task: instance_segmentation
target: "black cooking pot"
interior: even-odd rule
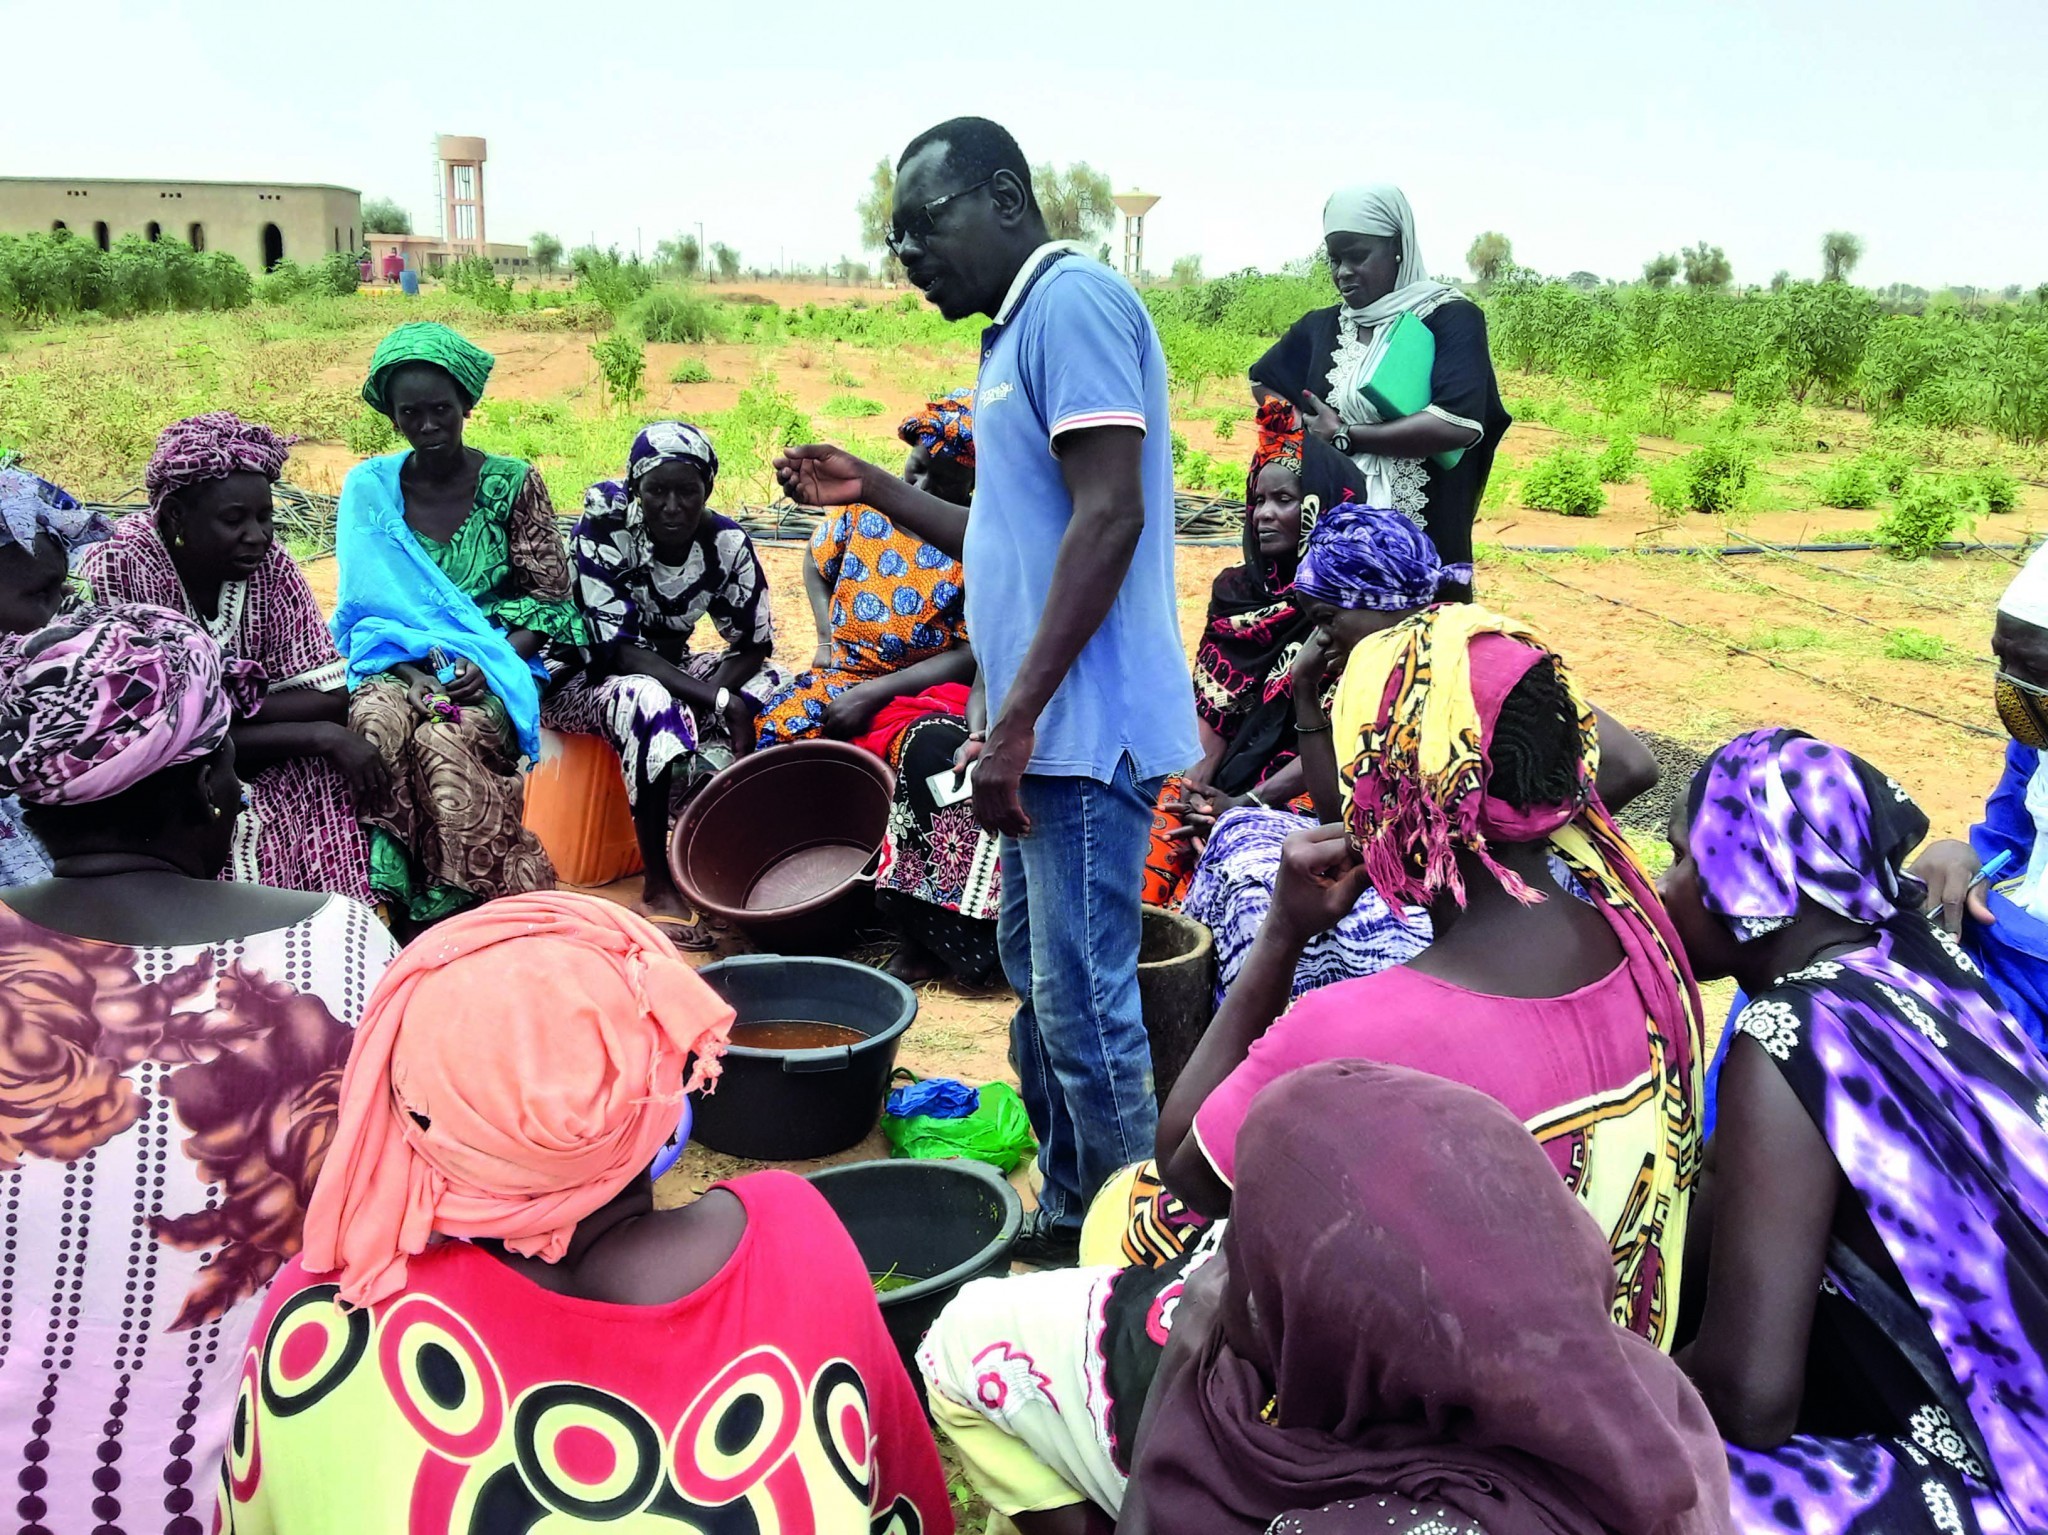
[[[693,1139],[714,1151],[757,1160],[790,1161],[829,1155],[860,1142],[878,1123],[901,1037],[917,1015],[917,995],[900,980],[866,966],[830,957],[747,955],[714,962],[697,973],[735,1009],[737,1023],[783,1021],[839,1024],[867,1036],[858,1044],[806,1050],[773,1050],[734,1046],[725,1052],[716,1090],[695,1100]]]
[[[884,1322],[914,1383],[923,1389],[914,1355],[924,1335],[949,1300],[970,1280],[1004,1274],[1024,1216],[1019,1196],[1003,1176],[985,1164],[967,1159],[863,1161],[824,1168],[807,1176],[842,1221],[872,1275],[890,1274],[914,1282],[877,1296]]]

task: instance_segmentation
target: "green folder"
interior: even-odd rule
[[[1435,357],[1434,337],[1423,321],[1411,312],[1403,312],[1379,329],[1371,342],[1359,389],[1384,423],[1419,413],[1431,403],[1431,383]],[[1459,448],[1432,455],[1432,461],[1445,470],[1455,466],[1466,450]]]

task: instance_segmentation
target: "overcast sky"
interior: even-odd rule
[[[1148,267],[1198,251],[1208,273],[1279,264],[1312,248],[1327,192],[1350,181],[1393,180],[1411,196],[1428,265],[1451,274],[1479,230],[1505,230],[1520,261],[1545,272],[1634,276],[1647,256],[1703,238],[1726,247],[1739,283],[1815,274],[1822,231],[1846,227],[1867,241],[1860,282],[1999,285],[2048,281],[2048,0],[1467,0],[1460,4],[1111,4],[1044,0],[973,6],[489,0],[436,6],[168,0],[52,5],[0,0],[7,80],[0,90],[0,174],[329,181],[396,198],[433,232],[431,140],[438,131],[486,136],[489,235],[519,242],[538,229],[629,249],[695,226],[739,248],[747,265],[862,258],[853,206],[875,161],[936,120],[973,111],[1006,123],[1032,159],[1088,160],[1116,183],[1162,194],[1148,227]]]

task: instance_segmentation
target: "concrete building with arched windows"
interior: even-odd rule
[[[65,228],[105,249],[123,236],[184,241],[196,249],[228,251],[257,274],[286,259],[308,265],[335,251],[359,251],[365,244],[358,190],[321,184],[0,177],[0,233],[20,234]]]

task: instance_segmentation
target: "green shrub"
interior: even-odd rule
[[[1210,475],[1211,487],[1216,494],[1239,501],[1247,500],[1248,473],[1245,464],[1218,460],[1213,466]]]
[[[313,283],[313,276],[295,262],[281,259],[275,267],[258,279],[255,285],[256,296],[265,303],[274,304],[287,303],[309,291]]]
[[[1594,461],[1595,471],[1600,482],[1607,484],[1629,483],[1637,473],[1637,443],[1633,436],[1618,436],[1609,440]]]
[[[1887,494],[1897,495],[1913,473],[1917,462],[1913,455],[1893,449],[1871,451],[1863,455],[1859,462],[1868,468]]]
[[[1649,475],[1650,499],[1655,506],[1668,511],[1689,511],[1708,514],[1727,514],[1742,510],[1754,464],[1746,445],[1737,438],[1709,442],[1689,454],[1656,467]]]
[[[632,302],[624,315],[625,322],[649,343],[701,344],[721,337],[725,328],[721,308],[692,287],[665,285],[646,292]]]
[[[669,376],[670,383],[681,385],[706,383],[712,381],[712,375],[704,359],[686,355],[676,363]]]
[[[741,393],[733,409],[723,413],[711,424],[721,461],[720,496],[738,500],[750,493],[766,501],[776,493],[771,460],[786,446],[813,441],[817,438],[811,420],[797,407],[793,397],[778,386],[773,374],[762,374]],[[730,479],[734,489],[725,489]]]
[[[1867,463],[1850,462],[1834,466],[1821,477],[1816,487],[1817,498],[1822,506],[1844,509],[1868,509],[1878,504],[1882,491],[1878,479]]]
[[[359,457],[366,457],[391,451],[397,446],[398,436],[387,417],[364,406],[344,427],[343,438],[349,451]]]
[[[645,349],[638,340],[624,331],[620,331],[589,347],[590,353],[597,364],[609,402],[614,406],[630,406],[644,395]]]
[[[866,418],[882,414],[884,408],[880,402],[861,396],[843,393],[828,397],[820,408],[821,414],[836,418]]]
[[[1210,488],[1216,467],[1215,461],[1207,452],[1191,451],[1183,458],[1176,474],[1176,485],[1191,490],[1204,490]]]
[[[360,260],[355,252],[331,252],[322,258],[313,271],[310,286],[313,292],[340,297],[354,295],[360,286]]]
[[[654,286],[654,272],[636,257],[622,258],[616,248],[600,251],[592,247],[583,247],[573,254],[571,264],[576,276],[575,297],[598,303],[615,316]]]
[[[1754,363],[1736,378],[1733,394],[1736,405],[1757,414],[1769,412],[1788,399],[1792,391],[1792,375],[1790,365],[1781,357],[1764,357]]]
[[[1987,513],[2006,514],[2016,510],[2019,492],[2019,481],[2010,470],[1999,464],[1987,464],[1975,470],[1967,477]]]
[[[1907,481],[1891,510],[1877,523],[1872,540],[1897,559],[1920,559],[1970,525],[1983,506],[1974,486],[1958,476],[1923,476]]]
[[[1596,516],[1607,502],[1594,459],[1582,451],[1563,447],[1531,465],[1522,487],[1522,502],[1527,507],[1580,517]]]
[[[1909,627],[1888,632],[1883,643],[1883,653],[1888,659],[1939,662],[1945,658],[1947,647],[1940,637]]]
[[[1215,436],[1221,441],[1229,441],[1234,439],[1238,426],[1249,419],[1249,413],[1239,409],[1227,408],[1218,412],[1214,426]]]
[[[443,281],[448,290],[488,313],[495,315],[509,314],[516,306],[517,301],[510,278],[500,281],[490,260],[480,255],[459,259],[444,270]]]

